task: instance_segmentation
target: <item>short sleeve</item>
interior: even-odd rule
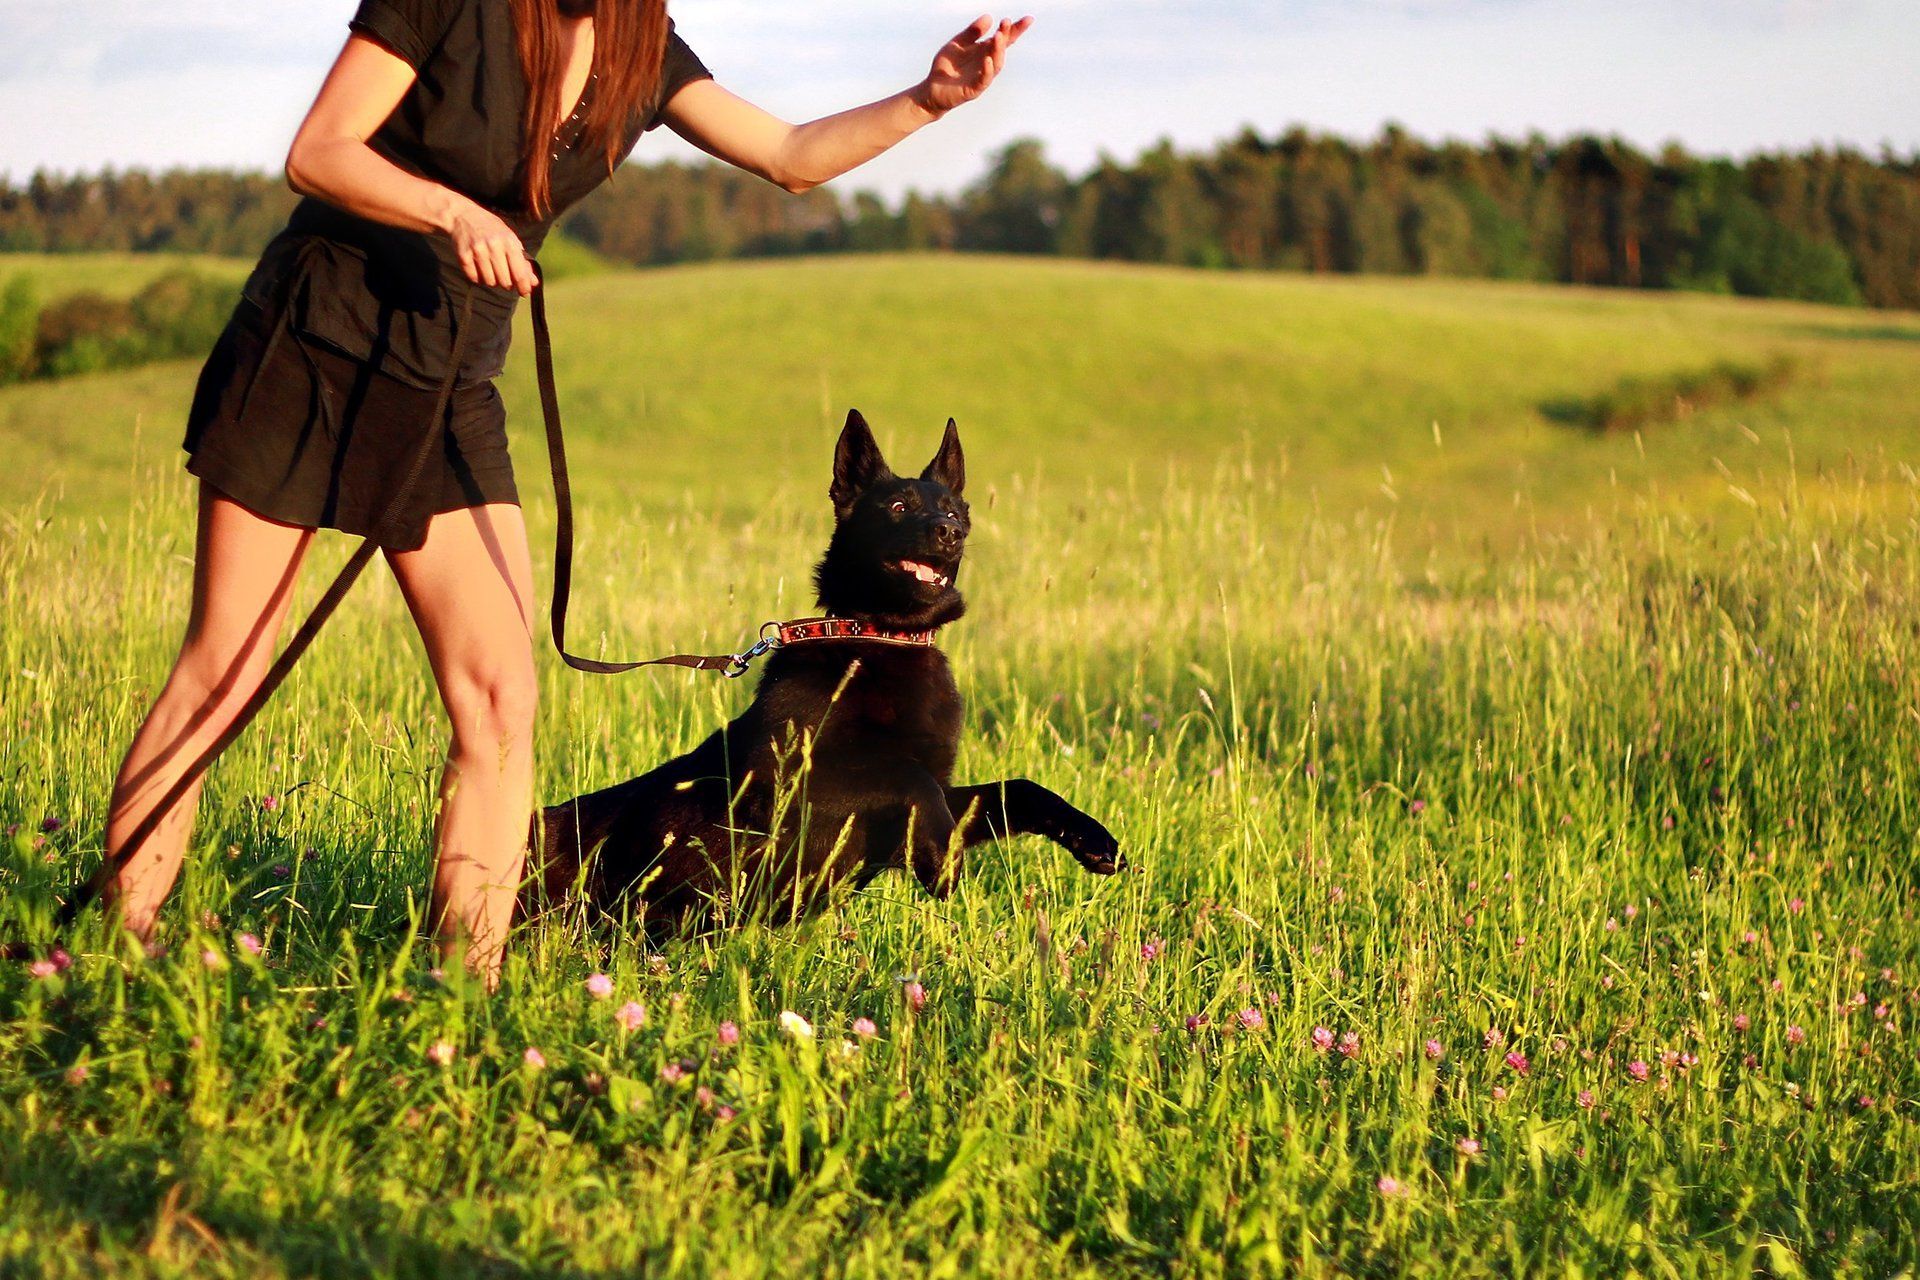
[[[680,89],[697,80],[713,78],[712,74],[702,61],[678,34],[673,22],[669,19],[668,37],[662,65],[659,92],[655,100],[658,105],[644,128],[651,130],[661,123],[660,111]]]
[[[372,38],[418,70],[442,42],[459,6],[460,0],[362,0],[355,14],[349,22],[350,31]]]

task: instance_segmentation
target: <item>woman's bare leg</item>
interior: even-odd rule
[[[261,517],[201,482],[192,609],[182,646],[170,675],[135,736],[112,787],[105,847],[112,857],[198,757],[227,728],[272,664],[276,640],[290,604],[297,573],[314,531]],[[143,939],[150,935],[158,910],[178,875],[201,789],[198,780],[171,809],[102,896],[128,930]]]
[[[532,574],[522,511],[514,504],[489,504],[434,516],[421,548],[387,555],[419,629],[452,727],[451,746],[441,781],[431,922],[445,954],[464,952],[466,965],[491,983],[496,979],[525,861],[532,804],[532,738],[537,693],[531,640]]]

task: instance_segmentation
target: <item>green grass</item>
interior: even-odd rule
[[[974,609],[945,642],[970,700],[962,778],[1032,775],[1110,821],[1141,870],[1102,882],[1034,840],[980,851],[948,904],[889,877],[809,926],[643,948],[557,920],[521,933],[500,996],[434,981],[416,931],[442,726],[417,645],[391,582],[366,583],[257,726],[216,768],[161,960],[122,961],[90,923],[62,976],[0,971],[0,1270],[32,1274],[1260,1275],[1277,1273],[1904,1274],[1919,1262],[1916,841],[1920,826],[1920,404],[1915,320],[1794,305],[1459,283],[1257,277],[980,258],[768,262],[567,280],[552,300],[583,526],[576,637],[617,657],[725,644],[809,607],[805,575],[827,531],[826,466],[840,416],[860,406],[902,467],[924,461],[951,413],[966,437],[977,534],[963,581]],[[108,779],[179,638],[192,540],[177,434],[195,369],[162,366],[0,393],[1,785],[9,929],[96,855]],[[633,773],[704,736],[749,691],[681,674],[580,678],[543,654],[541,794],[553,799]],[[1569,432],[1538,406],[1714,364],[1796,362],[1779,392],[1634,435]],[[540,562],[551,525],[525,349],[504,383]],[[1352,1057],[1311,1046],[1315,1027],[1359,1037]],[[813,1021],[810,1046],[779,1032],[782,1009]],[[650,1014],[630,1035],[611,1016],[627,998]],[[596,969],[614,976],[612,1002],[583,990]],[[880,1034],[844,1053],[855,1017]]]

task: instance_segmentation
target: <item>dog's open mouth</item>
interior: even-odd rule
[[[944,587],[950,583],[951,579],[950,575],[928,564],[910,559],[903,559],[896,564],[899,570],[912,576],[920,582],[929,585]]]

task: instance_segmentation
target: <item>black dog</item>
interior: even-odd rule
[[[814,572],[819,605],[845,635],[790,642],[772,652],[752,703],[739,716],[692,751],[637,778],[545,809],[535,843],[543,858],[522,897],[527,910],[557,902],[579,891],[604,912],[632,912],[654,936],[757,917],[776,923],[810,914],[844,883],[863,885],[885,869],[908,868],[930,894],[944,899],[961,871],[965,847],[1022,833],[1045,836],[1067,849],[1088,871],[1109,875],[1123,866],[1116,840],[1103,825],[1046,788],[1025,779],[955,787],[951,781],[963,706],[947,661],[931,642],[933,630],[962,616],[965,606],[955,584],[970,526],[960,440],[950,419],[939,451],[917,480],[894,477],[862,416],[853,412],[838,441],[830,490],[836,521],[830,546]]]

